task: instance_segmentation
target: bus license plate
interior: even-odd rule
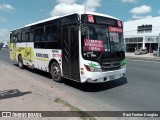
[[[109,77],[111,79],[109,80],[114,80],[115,78],[115,76],[113,75]]]

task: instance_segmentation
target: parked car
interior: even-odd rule
[[[135,55],[138,55],[142,54],[140,49],[136,49],[135,51]]]
[[[147,50],[145,49],[138,49],[136,50],[135,51],[135,55],[146,54],[147,54]]]
[[[158,51],[156,48],[154,51],[153,49],[153,55],[156,55]]]
[[[154,50],[153,51],[153,55],[157,56],[158,52],[158,50],[156,49]],[[160,55],[160,50],[159,52],[159,57]]]
[[[3,48],[8,48],[10,46],[7,45],[3,45]]]
[[[142,54],[147,54],[147,49],[141,49]]]

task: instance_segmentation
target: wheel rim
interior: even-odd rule
[[[19,67],[23,66],[22,65],[21,61],[19,61]]]
[[[60,73],[59,66],[56,64],[55,63],[52,67],[52,75],[55,80],[59,79]]]

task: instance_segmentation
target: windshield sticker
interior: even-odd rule
[[[104,51],[104,41],[102,40],[96,40],[84,39],[84,51]]]
[[[91,56],[92,57],[96,57],[98,56],[92,53]]]
[[[109,32],[122,33],[123,32],[122,28],[115,27],[109,26]]]
[[[110,41],[119,42],[119,34],[117,33],[110,33]]]
[[[84,56],[91,57],[97,57],[97,55],[95,54],[92,53],[94,52],[87,52],[83,54]]]
[[[94,19],[93,15],[88,15],[88,22],[94,23]]]

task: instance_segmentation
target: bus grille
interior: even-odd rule
[[[101,67],[103,72],[108,71],[117,70],[121,68],[120,61],[107,61],[103,60],[101,63]]]

